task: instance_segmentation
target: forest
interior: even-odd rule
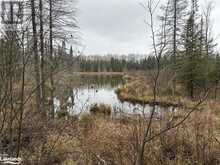
[[[76,0],[36,0],[6,1],[2,0],[0,42],[0,164],[43,165],[197,165],[220,165],[220,55],[218,42],[213,31],[213,20],[214,2],[207,0],[204,6],[197,0],[144,0],[139,6],[145,16],[145,25],[144,29],[148,29],[147,35],[151,42],[150,53],[141,54],[106,54],[88,55],[77,49],[80,44],[80,25],[77,16],[78,8]]]

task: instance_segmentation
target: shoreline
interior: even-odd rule
[[[125,102],[129,102],[133,104],[149,105],[151,106],[155,105],[163,107],[171,107],[178,108],[183,107],[185,106],[185,102],[181,101],[182,100],[177,97],[173,98],[173,97],[169,95],[165,96],[158,96],[156,102],[153,101],[152,93],[150,93],[150,88],[147,84],[147,82],[144,78],[140,76],[140,77],[131,74],[127,74],[122,78],[124,79],[126,83],[122,86],[117,88],[116,91],[115,91],[120,101]]]
[[[152,98],[147,100],[147,99],[140,98],[132,96],[125,97],[123,94],[123,90],[122,92],[120,88],[119,88],[115,91],[118,97],[121,102],[127,102],[131,103],[135,105],[136,104],[144,105],[155,106],[153,105],[164,107],[164,108],[171,107],[177,108],[182,107],[185,105],[181,103],[176,103],[164,101],[159,101],[161,100],[154,102]]]
[[[73,72],[73,74],[82,75],[121,75],[122,76],[126,74],[126,72]]]

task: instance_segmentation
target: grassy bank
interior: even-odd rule
[[[157,95],[156,103],[154,102],[153,97],[153,92],[152,82],[150,82],[146,75],[142,74],[127,74],[124,78],[126,83],[122,86],[121,86],[117,89],[116,90],[118,97],[121,101],[126,101],[130,102],[134,104],[138,103],[139,104],[147,104],[151,105],[155,104],[164,107],[182,107],[186,106],[190,107],[194,105],[194,101],[190,100],[189,98],[185,96],[180,94],[182,89],[177,88],[179,91],[176,92],[175,96],[173,96],[171,90],[169,89],[164,90],[164,87],[159,87]]]

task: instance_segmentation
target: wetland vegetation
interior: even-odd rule
[[[137,54],[123,55],[86,55],[78,50],[74,50],[71,44],[78,43],[78,33],[79,27],[76,16],[77,7],[74,0],[28,0],[27,3],[21,3],[3,2],[3,8],[10,7],[7,12],[3,12],[3,19],[6,19],[5,13],[9,12],[11,20],[2,22],[2,32],[0,36],[0,164],[45,165],[220,165],[220,58],[218,49],[211,30],[211,16],[213,4],[209,3],[202,8],[196,0],[169,0],[161,1],[147,0],[141,5],[147,16],[147,27],[152,40],[152,49],[149,54],[141,56]],[[25,15],[18,12],[15,16],[13,8],[16,4],[18,10],[24,10]],[[19,18],[23,16],[23,21],[15,23],[13,18]]]

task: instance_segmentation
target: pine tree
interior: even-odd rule
[[[192,0],[192,7],[190,15],[188,20],[187,21],[183,38],[184,40],[184,46],[185,52],[184,54],[181,58],[180,56],[179,76],[186,86],[186,87],[189,92],[191,98],[194,98],[195,83],[196,85],[198,78],[198,77],[200,73],[199,68],[200,70],[200,59],[201,61],[200,48],[199,35],[197,21],[197,15],[198,7],[197,2],[196,0]]]
[[[167,18],[166,16],[162,16],[161,19],[166,19],[167,25],[168,27],[166,32],[168,37],[169,43],[168,53],[172,58],[172,69],[174,74],[173,85],[173,94],[175,94],[176,88],[176,60],[178,53],[180,50],[182,46],[181,39],[181,34],[184,32],[182,31],[186,21],[187,11],[188,4],[187,0],[168,0],[166,6],[162,6],[161,8],[167,13]]]

